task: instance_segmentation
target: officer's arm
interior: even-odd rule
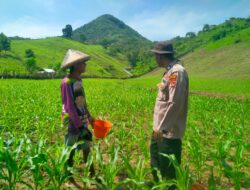
[[[173,77],[169,79],[169,99],[167,107],[168,107],[162,120],[159,127],[160,132],[164,132],[171,131],[171,127],[172,128],[174,123],[176,122],[178,113],[180,112],[183,105],[183,102],[185,97],[186,83],[183,72],[175,72],[170,75]]]

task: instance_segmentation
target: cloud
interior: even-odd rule
[[[17,36],[33,38],[39,38],[52,36],[56,36],[61,35],[61,28],[64,26],[61,26],[53,24],[44,23],[33,18],[28,16],[23,16],[25,17],[22,17],[13,22],[10,22],[6,24],[0,25],[0,32],[2,32],[9,36]]]
[[[135,29],[144,36],[152,40],[164,40],[172,38],[179,35],[184,36],[187,32],[192,31],[196,32],[201,29],[204,23],[204,19],[208,16],[204,13],[200,13],[189,11],[184,11],[172,8],[170,9],[163,9],[157,12],[152,13],[145,11],[141,13],[136,15],[132,20],[128,21],[128,25]]]
[[[158,10],[153,11],[149,9],[142,12],[136,14],[129,19],[128,23],[131,27],[135,29],[144,36],[151,40],[163,40],[170,39],[176,36],[184,36],[188,31],[197,32],[203,28],[204,24],[218,24],[223,22],[231,17],[247,17],[250,12],[250,0],[242,0],[229,2],[229,1],[218,2],[214,0],[202,0],[196,5],[194,1],[194,5],[186,3],[187,4],[178,4],[170,6],[165,5],[164,7]]]

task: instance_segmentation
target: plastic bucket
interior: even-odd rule
[[[112,123],[111,122],[98,119],[99,120],[94,120],[93,125],[94,130],[94,134],[96,138],[105,138],[110,130],[112,126]]]

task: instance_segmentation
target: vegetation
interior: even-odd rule
[[[61,80],[45,80],[41,81],[25,80],[0,80],[0,102],[0,114],[4,117],[0,117],[0,189],[64,189],[63,184],[66,180],[64,164],[67,159],[69,150],[64,147],[63,142],[66,129],[61,127],[60,121],[61,103],[59,87]],[[76,157],[76,164],[72,170],[78,182],[87,189],[94,188],[91,184],[95,184],[103,189],[113,189],[124,186],[134,189],[145,189],[144,181],[151,180],[149,161],[149,146],[152,129],[152,112],[157,91],[156,85],[160,78],[143,78],[124,80],[83,79],[90,111],[95,117],[109,119],[114,125],[108,137],[104,140],[95,139],[92,153],[87,164],[83,166],[80,152]],[[231,188],[238,189],[249,189],[249,170],[250,164],[249,155],[250,151],[249,147],[250,103],[248,99],[239,100],[229,97],[224,99],[211,96],[192,95],[190,97],[187,130],[183,142],[183,152],[182,167],[176,166],[178,173],[177,181],[160,181],[154,188],[161,189],[171,183],[176,183],[180,189],[188,189],[193,182],[198,182],[211,189],[227,190]],[[97,169],[96,175],[99,180],[89,178],[88,168],[93,161]],[[237,91],[241,96],[250,91],[248,86],[245,92],[241,92],[240,81],[237,89],[231,85],[231,92]],[[191,80],[191,90],[198,88],[203,89],[204,85],[196,83],[196,80]],[[211,83],[211,87],[217,90],[217,86]],[[225,88],[225,93],[230,90]]]
[[[72,26],[68,24],[67,26],[66,24],[66,27],[62,29],[63,35],[63,37],[70,38],[72,37],[72,33],[73,31]]]
[[[26,59],[25,64],[26,68],[29,73],[32,73],[37,70],[36,59],[33,57],[28,58]]]
[[[25,57],[28,58],[35,58],[35,53],[32,51],[34,50],[28,49],[26,50],[25,51]]]
[[[11,48],[11,43],[7,36],[5,36],[2,32],[0,35],[0,52],[3,51],[9,51]]]
[[[59,37],[50,38],[33,40],[12,40],[12,52],[7,51],[6,54],[0,57],[0,71],[5,72],[17,71],[19,73],[26,73],[25,61],[27,56],[24,52],[29,49],[35,52],[36,61],[37,67],[46,68],[54,68],[58,71],[58,70],[66,52],[68,48],[76,49],[85,52],[90,55],[91,55],[92,59],[88,63],[88,72],[85,74],[89,76],[110,77],[116,77],[120,78],[129,76],[124,70],[126,67],[126,65],[106,54],[104,48],[98,45],[85,45],[75,41]]]
[[[198,48],[205,46],[209,44],[213,44],[217,42],[219,40],[225,40],[225,39],[229,42],[227,45],[241,42],[242,41],[250,40],[249,31],[250,24],[249,19],[241,18],[229,18],[231,19],[225,21],[224,23],[217,25],[211,25],[205,24],[202,30],[200,31],[196,34],[192,32],[188,32],[186,36],[187,37],[180,37],[178,36],[173,39],[174,45],[178,56],[182,56],[195,50]]]
[[[87,79],[83,80],[90,112],[97,118],[110,120],[114,124],[108,137],[104,140],[94,139],[92,151],[87,163],[83,164],[81,154],[76,154],[76,163],[74,168],[65,168],[65,164],[69,155],[70,149],[64,146],[64,135],[68,129],[61,127],[60,115],[61,111],[60,80],[0,80],[0,189],[65,189],[64,184],[67,180],[66,169],[71,170],[78,182],[86,189],[93,189],[97,187],[110,190],[125,187],[129,189],[138,190],[146,189],[144,181],[152,180],[149,162],[149,145],[152,132],[152,115],[157,89],[156,85],[160,80],[164,71],[159,68],[139,78],[125,80]],[[176,167],[177,175],[177,180],[169,181],[162,180],[151,189],[162,189],[175,183],[179,189],[188,190],[193,183],[201,183],[209,190],[250,189],[250,142],[249,138],[250,130],[250,84],[249,65],[250,19],[232,18],[217,26],[205,24],[201,31],[196,34],[189,31],[185,37],[177,37],[173,39],[177,51],[189,73],[191,93],[190,92],[187,129],[183,142],[183,157],[181,167],[177,164],[174,157],[169,157]],[[156,66],[152,54],[148,51],[152,43],[111,15],[105,15],[74,31],[71,37],[81,42],[70,40],[72,28],[66,26],[64,32],[64,38],[60,37],[32,40],[15,37],[8,39],[4,34],[0,34],[0,50],[0,72],[7,72],[16,71],[21,73],[34,72],[38,67],[59,69],[64,55],[68,48],[77,49],[91,55],[92,59],[87,63],[87,76],[115,77],[129,77],[128,73],[123,70],[126,68],[137,75],[150,71]],[[96,178],[91,178],[88,169],[93,162],[97,169]]]
[[[50,38],[35,40],[23,39],[19,37],[15,37],[11,38],[11,51],[7,51],[0,53],[0,73],[14,71],[20,73],[26,72],[25,65],[25,59],[23,52],[29,48],[36,52],[36,61],[38,67],[48,67],[58,69],[65,52],[67,48],[73,48],[85,51],[91,55],[93,59],[90,62],[87,75],[94,77],[129,77],[130,75],[123,70],[125,69],[135,75],[140,75],[153,70],[156,66],[153,55],[149,50],[154,44],[143,37],[124,23],[111,15],[104,15],[72,32],[72,39],[85,43],[79,43],[67,38]],[[196,34],[193,32],[188,32],[186,37],[175,37],[173,40],[175,48],[177,52],[177,56],[182,58],[190,73],[194,77],[202,72],[204,77],[212,77],[216,76],[217,72],[224,77],[228,77],[233,74],[247,77],[249,69],[248,65],[249,59],[247,55],[249,48],[248,44],[250,40],[250,25],[249,18],[232,18],[219,25],[211,25],[205,24],[203,28]],[[241,66],[235,67],[239,61]],[[64,28],[70,30],[70,26]]]
[[[99,44],[103,46],[108,54],[122,61],[127,63],[132,68],[131,71],[135,74],[141,74],[148,71],[152,70],[155,66],[152,56],[149,52],[150,48],[152,48],[152,43],[130,27],[123,22],[111,15],[102,15],[91,22],[85,25],[74,30],[72,38],[81,42],[92,44]]]

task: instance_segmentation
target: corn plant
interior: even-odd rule
[[[11,190],[16,188],[17,184],[22,184],[28,187],[30,187],[30,186],[27,182],[22,179],[22,177],[26,174],[25,169],[27,165],[27,158],[25,155],[21,155],[21,151],[24,143],[24,139],[20,139],[19,144],[16,146],[14,152],[9,150],[14,147],[10,147],[16,145],[11,143],[14,141],[14,137],[6,143],[6,147],[4,146],[4,142],[0,137],[0,167],[1,165],[0,174],[0,180],[7,182],[8,188]]]
[[[122,167],[118,165],[118,157],[119,147],[113,147],[109,155],[110,156],[106,164],[105,162],[98,146],[95,146],[96,156],[96,161],[101,171],[100,175],[97,174],[98,178],[101,182],[102,183],[97,183],[97,186],[105,190],[111,190],[115,189],[118,185],[114,183],[116,175],[117,175],[121,168]]]
[[[196,138],[193,139],[187,142],[187,148],[188,146],[190,161],[191,159],[194,164],[194,165],[196,172],[198,181],[200,181],[202,176],[203,170],[203,168],[205,164],[205,154],[202,149],[201,142],[199,137],[197,134]]]
[[[190,172],[189,167],[187,165],[182,169],[179,164],[174,155],[170,155],[162,154],[162,155],[167,157],[174,166],[176,173],[176,187],[180,190],[185,190],[190,189],[190,188],[194,181],[193,176]]]
[[[96,182],[95,178],[91,178],[94,177],[90,175],[90,170],[91,166],[93,163],[93,159],[94,159],[92,154],[91,153],[88,157],[86,164],[85,162],[85,167],[83,169],[83,176],[79,176],[84,185],[84,189],[89,189],[92,184],[97,184],[97,180]]]
[[[70,152],[76,145],[75,146],[71,148],[65,147],[56,147],[55,150],[54,155],[48,154],[47,154],[46,158],[47,162],[44,163],[44,167],[47,174],[49,178],[47,183],[47,187],[50,189],[60,189],[62,186],[65,181],[66,183],[67,177],[68,179],[68,174],[65,167],[68,159],[69,157]]]
[[[122,157],[124,164],[124,168],[128,175],[128,178],[123,182],[125,183],[129,183],[130,188],[133,189],[141,189],[145,188],[144,186],[144,182],[147,172],[145,166],[145,162],[144,158],[141,157],[135,164],[135,166],[132,166],[130,162],[130,157],[128,157],[122,156]]]
[[[67,159],[68,154],[63,147],[63,138],[67,129],[59,127],[61,123],[60,118],[61,108],[60,89],[60,80],[43,80],[39,81],[29,80],[0,80],[0,134],[1,138],[0,145],[0,189],[54,189],[63,188],[63,182],[67,180],[63,164]],[[84,183],[84,188],[89,189],[93,183],[104,189],[114,189],[123,184],[126,188],[144,189],[143,183],[150,178],[150,165],[149,144],[152,131],[152,117],[155,100],[157,93],[155,86],[159,82],[159,78],[142,78],[127,80],[83,79],[90,112],[94,117],[108,119],[114,124],[106,140],[93,140],[94,147],[92,154],[84,168],[84,174],[73,168],[67,168]],[[250,164],[249,150],[250,100],[239,101],[233,98],[220,98],[196,95],[192,94],[189,99],[189,111],[186,131],[183,141],[182,163],[186,166],[179,168],[179,178],[175,181],[168,181],[163,179],[151,188],[156,189],[163,189],[173,183],[178,183],[181,188],[187,187],[188,179],[193,178],[190,173],[194,174],[194,179],[199,180],[203,183],[209,181],[208,189],[249,188],[249,168]],[[93,160],[96,166],[97,172],[95,178],[91,178],[87,170]],[[80,157],[75,156],[76,163],[80,162]],[[123,181],[117,181],[123,177]],[[125,171],[125,175],[120,174]]]

